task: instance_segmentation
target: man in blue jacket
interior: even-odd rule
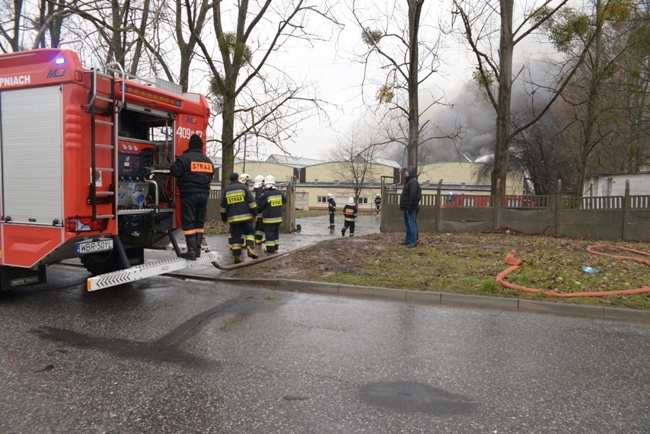
[[[417,215],[419,208],[419,204],[421,197],[421,188],[418,181],[416,167],[410,166],[403,171],[405,181],[400,200],[400,208],[403,212],[406,231],[405,239],[401,244],[407,245],[407,247],[416,247],[418,240]]]

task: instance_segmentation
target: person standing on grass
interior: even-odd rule
[[[379,194],[377,194],[374,200],[377,215],[379,214],[381,205],[381,195]]]
[[[345,233],[348,228],[350,229],[350,237],[354,237],[355,225],[356,218],[358,210],[353,197],[349,197],[348,202],[343,209],[344,221],[344,226],[342,230],[342,236],[345,236]]]
[[[404,242],[399,243],[410,247],[416,247],[418,240],[417,215],[419,211],[419,204],[421,196],[421,189],[417,177],[416,167],[410,166],[403,171],[405,179],[404,185],[400,199],[400,210],[403,211],[406,233]]]

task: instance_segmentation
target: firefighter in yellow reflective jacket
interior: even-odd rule
[[[345,236],[345,233],[348,228],[350,229],[350,237],[354,237],[355,226],[355,222],[358,210],[354,200],[355,199],[350,197],[347,204],[345,205],[343,210],[344,220],[344,226],[342,230],[342,236]]]
[[[229,178],[231,182],[223,193],[220,209],[222,221],[228,222],[230,227],[229,240],[230,247],[233,253],[235,263],[239,263],[243,261],[241,254],[243,239],[249,257],[255,259],[259,256],[254,252],[254,232],[252,223],[258,212],[257,206],[248,187],[240,182],[238,173],[232,173]]]
[[[268,175],[264,181],[264,185],[265,189],[261,196],[257,199],[257,204],[262,214],[262,218],[264,226],[264,230],[266,239],[264,252],[268,253],[274,253],[278,251],[279,247],[279,227],[282,221],[282,207],[286,202],[286,198],[280,190],[276,189],[275,183],[275,179],[272,175]]]

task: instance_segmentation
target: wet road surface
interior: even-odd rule
[[[650,326],[510,312],[301,294],[164,276],[91,293],[84,292],[86,272],[78,267],[51,266],[47,284],[8,293],[0,304],[3,329],[0,350],[0,433],[166,433],[444,433],[650,432]],[[301,219],[302,233],[281,235],[281,250],[290,250],[341,235],[328,231],[324,218]],[[378,232],[378,218],[364,215],[357,224],[357,234]],[[223,254],[224,264],[231,260],[225,236],[209,237],[211,248]],[[221,274],[215,267],[205,267],[200,275]]]
[[[9,294],[0,304],[3,343],[0,347],[0,432],[14,433],[444,433],[650,432],[650,326],[531,314],[301,294],[161,276],[93,293],[84,292],[85,270],[58,265],[50,270],[48,284]]]

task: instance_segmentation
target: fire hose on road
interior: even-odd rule
[[[282,257],[292,253],[298,252],[312,246],[305,246],[298,249],[290,250],[283,253],[275,253],[268,256],[237,264],[227,265],[223,265],[216,261],[211,262],[214,267],[218,269],[226,271],[238,269],[243,268]]]

